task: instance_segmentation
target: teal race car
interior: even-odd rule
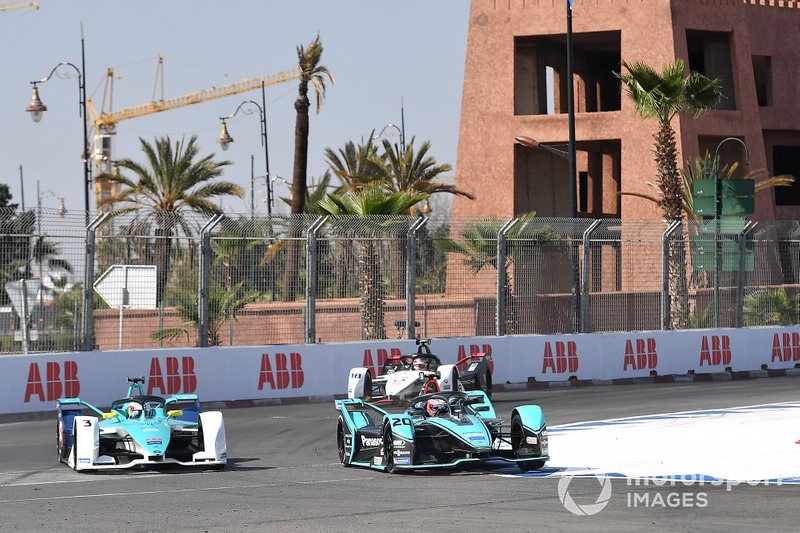
[[[227,461],[227,451],[224,421],[221,413],[216,411],[203,412],[196,394],[175,395],[165,398],[144,393],[144,377],[128,378],[129,387],[127,395],[114,401],[107,413],[77,398],[64,398],[57,401],[57,452],[59,461],[67,464],[77,471],[129,468],[139,466],[169,464],[223,468]]]
[[[392,473],[405,470],[441,468],[497,460],[516,463],[522,471],[541,469],[549,458],[548,439],[545,419],[540,407],[536,405],[524,405],[515,407],[512,412],[510,426],[498,418],[489,398],[483,391],[452,391],[421,395],[412,400],[404,413],[392,414],[374,405],[358,399],[335,400],[335,406],[339,413],[336,431],[338,454],[342,465],[368,467]]]

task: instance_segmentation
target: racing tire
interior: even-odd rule
[[[368,402],[372,400],[372,384],[371,371],[367,370],[364,380],[364,390],[362,400]]]
[[[385,427],[383,435],[383,444],[382,448],[383,454],[383,460],[386,473],[393,474],[398,471],[394,462],[393,447],[393,436],[392,431],[388,424]]]
[[[487,368],[486,372],[479,377],[479,387],[486,395],[490,400],[492,396],[492,380],[490,371]]]
[[[73,426],[72,443],[73,443],[71,452],[73,464],[72,466],[73,470],[78,471],[77,441],[78,441],[77,434],[77,423],[73,421]]]
[[[340,414],[337,424],[337,446],[338,456],[340,461],[344,467],[350,467],[351,465],[346,462],[345,446],[344,423],[342,416]]]
[[[202,425],[202,419],[198,416],[198,429],[196,437],[197,441],[195,444],[195,448],[199,451],[205,451],[205,446],[203,430]],[[226,468],[226,464],[213,464],[206,467],[210,470],[216,470],[221,471]]]
[[[64,438],[61,429],[62,424],[57,418],[57,436],[56,440],[57,446],[57,455],[59,463],[63,463],[65,459]]]
[[[518,451],[523,446],[524,432],[521,419],[517,413],[512,418],[511,424],[512,428],[511,433],[512,448],[514,452],[515,456],[519,458]],[[532,460],[519,462],[516,463],[519,469],[523,471],[537,470],[543,467],[546,461],[542,460],[536,460],[532,458]]]

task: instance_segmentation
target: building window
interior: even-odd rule
[[[722,97],[716,107],[717,109],[732,110],[736,109],[735,93],[734,89],[732,63],[730,49],[730,33],[687,30],[687,42],[689,65],[690,70],[698,72],[712,79],[717,79],[721,80]]]
[[[772,87],[772,69],[770,56],[753,56],[753,71],[755,83],[758,106],[764,107],[772,105],[772,97],[771,93]]]
[[[800,176],[800,146],[781,146],[777,145],[772,148],[773,162],[773,175],[788,174],[796,177]],[[795,206],[800,205],[800,184],[797,181],[789,187],[775,187],[775,197],[776,205],[789,206]]]
[[[516,115],[556,114],[567,113],[568,103],[567,99],[566,34],[542,36],[515,37],[514,89],[514,109]],[[612,73],[620,70],[621,44],[619,31],[578,33],[573,35],[574,79],[575,112],[592,112],[617,111],[621,109],[620,82]]]

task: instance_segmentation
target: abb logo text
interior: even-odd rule
[[[151,360],[148,382],[148,390],[147,394],[150,395],[157,389],[163,394],[170,394],[183,393],[187,394],[195,392],[197,385],[197,378],[194,372],[194,359],[189,356],[183,356],[180,361],[177,357],[165,357],[166,379],[164,377],[161,364],[159,358],[153,357]]]
[[[465,345],[459,345],[457,355],[457,361],[464,361],[458,364],[457,367],[460,371],[465,371],[469,366],[472,361],[471,360],[464,360],[467,356]],[[469,345],[469,355],[473,355],[481,353],[490,356],[492,355],[492,348],[491,344],[484,344],[481,346],[474,344]],[[492,358],[488,363],[490,372],[494,372],[494,361]]]
[[[655,338],[648,338],[644,339],[635,339],[635,351],[634,348],[634,341],[628,339],[626,342],[623,371],[627,371],[629,368],[634,370],[651,369],[656,369],[658,362],[658,357],[656,349],[656,342]]]
[[[572,341],[562,342],[563,341],[545,342],[542,373],[546,374],[548,370],[552,373],[556,373],[560,374],[566,372],[573,373],[577,372],[579,365],[576,342]],[[553,349],[552,343],[555,348],[555,356]]]
[[[56,362],[50,362],[44,363],[46,380],[43,386],[40,369],[38,363],[30,363],[24,399],[24,403],[29,403],[32,396],[37,396],[40,401],[52,401],[62,397],[69,398],[79,397],[80,389],[80,383],[78,377],[78,364],[74,361],[64,361],[63,368]],[[63,382],[61,375],[63,369]]]
[[[723,364],[727,365],[731,363],[732,357],[730,346],[730,338],[726,335],[720,336],[702,336],[700,356],[700,366],[708,365],[711,366]]]
[[[304,382],[304,373],[302,367],[302,358],[300,353],[290,353],[287,362],[287,355],[283,353],[276,353],[271,363],[269,354],[262,354],[258,386],[258,390],[263,390],[267,382],[272,390],[290,388],[297,389],[302,387]],[[273,372],[273,365],[275,369]]]
[[[800,333],[785,333],[781,334],[774,334],[771,358],[771,362],[781,362],[800,361]]]
[[[393,358],[402,354],[401,350],[397,348],[391,348],[390,352],[385,349],[380,348],[376,350],[377,360],[377,366],[373,361],[372,351],[369,349],[364,349],[363,366],[371,370],[373,376],[381,375],[380,374],[386,361],[390,353]]]

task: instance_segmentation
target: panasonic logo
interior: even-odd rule
[[[367,447],[376,447],[381,445],[381,439],[379,438],[369,438],[362,435],[361,437],[362,445],[362,446]]]

